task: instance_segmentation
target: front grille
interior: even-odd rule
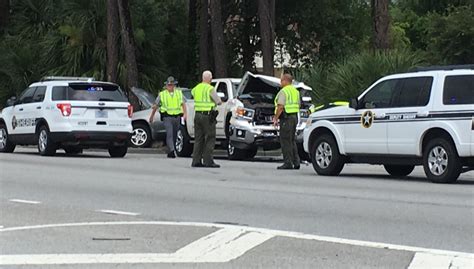
[[[255,124],[261,125],[268,124],[272,124],[272,120],[274,115],[274,109],[272,108],[257,108],[255,111]]]

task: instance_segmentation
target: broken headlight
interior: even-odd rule
[[[251,109],[244,108],[242,107],[238,107],[236,111],[236,117],[241,119],[252,120],[255,114],[255,110]]]

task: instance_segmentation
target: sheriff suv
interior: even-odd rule
[[[0,152],[13,152],[17,145],[37,145],[40,154],[46,156],[54,155],[57,149],[61,148],[65,150],[66,154],[80,154],[84,148],[104,148],[108,150],[111,157],[122,157],[126,155],[128,142],[132,132],[131,118],[134,110],[117,84],[95,81],[91,78],[55,77],[47,77],[31,85],[17,98],[13,97],[8,100],[7,105],[0,113]]]
[[[339,175],[345,163],[358,163],[381,164],[391,176],[400,177],[409,175],[417,165],[422,165],[426,175],[431,181],[439,183],[448,183],[456,181],[461,173],[474,168],[474,66],[449,66],[418,69],[413,72],[387,76],[377,81],[347,106],[335,107],[313,113],[308,121],[308,125],[304,132],[304,148],[311,156],[313,167],[319,175]]]

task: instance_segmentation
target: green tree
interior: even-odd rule
[[[446,64],[470,64],[474,63],[474,10],[468,6],[461,6],[448,8],[447,15],[444,16],[437,13],[433,13],[428,16],[427,38],[427,50],[435,63]]]

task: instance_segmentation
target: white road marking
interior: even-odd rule
[[[135,216],[139,216],[140,214],[141,213],[128,212],[124,211],[108,210],[97,210],[97,212],[99,212],[109,214],[120,215]]]
[[[183,257],[196,257],[195,262],[205,261],[206,262],[228,262],[241,256],[251,249],[272,238],[274,235],[253,232],[247,233],[246,229],[236,228],[223,228],[184,247],[177,251],[176,254]]]
[[[470,268],[474,268],[474,259],[470,259],[465,257],[455,257],[451,256],[441,255],[426,253],[416,253],[413,258],[408,268],[409,269],[423,269],[427,268],[434,269],[451,269]]]
[[[172,254],[153,254],[149,253],[125,254],[59,254],[37,255],[0,255],[0,265],[25,264],[55,264],[132,263],[156,263],[225,262],[236,258],[258,245],[273,237],[286,237],[298,239],[312,240],[374,248],[381,248],[391,250],[407,251],[416,253],[412,263],[413,268],[422,268],[414,266],[421,266],[426,259],[434,259],[439,260],[439,265],[445,265],[447,260],[450,260],[448,267],[442,267],[443,269],[466,268],[474,268],[474,253],[469,253],[425,248],[365,241],[338,238],[275,230],[220,224],[206,223],[184,222],[140,221],[133,222],[99,222],[52,224],[31,226],[2,228],[0,232],[12,232],[37,229],[64,227],[103,226],[126,225],[153,225],[186,226],[217,228],[221,229],[186,246]]]
[[[428,268],[433,269],[441,268],[446,269],[450,268],[451,261],[454,260],[452,256],[439,255],[427,253],[416,253],[413,258],[408,268],[409,269],[424,269]]]
[[[243,255],[247,252],[263,243],[268,240],[274,237],[273,235],[269,234],[260,233],[254,232],[250,232],[228,243],[205,254],[202,259],[212,262],[228,262],[237,258]]]
[[[27,200],[19,199],[11,199],[8,201],[16,203],[32,204],[39,204],[42,202],[38,201]]]
[[[201,238],[185,246],[174,253],[139,253],[97,254],[46,254],[24,255],[0,255],[0,265],[52,265],[81,264],[130,264],[159,263],[221,263],[228,262],[241,256],[246,252],[273,237],[273,235],[252,232],[248,233],[245,229],[233,228],[223,228],[215,232]]]

